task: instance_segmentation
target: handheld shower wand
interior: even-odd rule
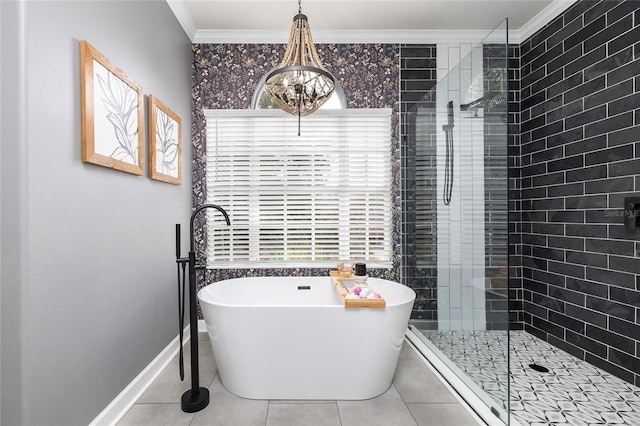
[[[451,201],[454,168],[453,161],[454,150],[453,139],[454,116],[453,111],[453,101],[449,101],[447,105],[448,117],[448,123],[442,127],[445,133],[446,143],[445,172],[445,183],[443,195],[443,201],[445,205],[449,205]]]
[[[184,381],[184,367],[183,344],[184,320],[185,285],[185,272],[188,259],[180,257],[181,253],[181,248],[180,243],[181,239],[180,228],[180,224],[176,224],[176,258],[178,277],[178,284],[179,326],[179,372],[181,381]]]
[[[205,204],[194,211],[191,216],[190,223],[190,248],[188,260],[180,259],[178,253],[178,262],[188,262],[189,268],[189,288],[190,310],[190,329],[191,351],[191,380],[192,384],[191,389],[187,391],[182,395],[181,402],[182,411],[190,413],[196,412],[205,408],[209,402],[209,389],[199,386],[198,342],[197,321],[197,282],[196,269],[206,269],[206,266],[198,265],[195,250],[194,225],[196,216],[204,209],[211,208],[218,210],[224,217],[228,227],[230,224],[228,213],[221,207],[213,204]],[[177,225],[176,231],[176,235],[179,240],[179,225]],[[179,251],[179,242],[176,243],[177,251]],[[183,377],[183,367],[181,367],[181,377]],[[184,313],[184,308],[182,308],[181,315]],[[184,295],[182,300],[184,304]]]

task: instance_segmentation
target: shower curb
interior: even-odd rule
[[[480,398],[472,391],[467,389],[467,385],[463,382],[441,361],[437,357],[416,335],[412,330],[408,329],[404,336],[411,344],[413,349],[422,355],[425,362],[436,374],[441,381],[449,387],[453,394],[461,400],[472,412],[488,426],[505,426],[506,422],[496,417]],[[511,426],[521,426],[511,415],[509,419]]]
[[[100,426],[113,425],[117,424],[173,359],[177,355],[179,348],[179,336],[176,336],[129,384],[88,426]],[[190,340],[188,324],[184,331],[184,336],[183,345]],[[205,321],[198,321],[198,329],[201,328],[201,322]]]

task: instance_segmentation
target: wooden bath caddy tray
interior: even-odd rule
[[[352,289],[347,289],[341,280],[352,279],[353,275],[349,273],[343,273],[339,271],[330,271],[330,276],[337,294],[344,301],[344,306],[348,308],[353,307],[365,307],[382,308],[386,307],[386,302],[384,298],[376,299],[372,299],[346,298],[347,294],[351,293]],[[374,290],[369,287],[370,290]]]

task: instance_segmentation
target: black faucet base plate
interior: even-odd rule
[[[191,413],[200,411],[206,407],[209,403],[209,392],[207,388],[200,387],[194,399],[192,389],[187,391],[182,395],[181,402],[181,407],[183,412]]]

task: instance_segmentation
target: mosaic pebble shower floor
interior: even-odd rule
[[[640,389],[553,346],[524,331],[512,331],[510,335],[511,379],[511,417],[523,426],[564,426],[621,425],[640,426]],[[425,337],[460,368],[466,375],[502,406],[506,408],[507,383],[506,379],[507,363],[505,351],[506,345],[506,331],[441,331],[419,330]],[[539,372],[530,367],[531,363],[547,368],[549,372]]]

